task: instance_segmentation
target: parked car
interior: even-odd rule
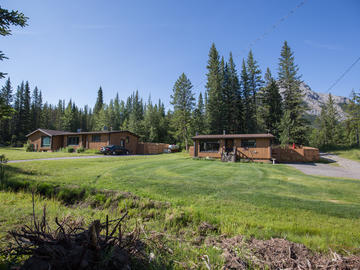
[[[104,154],[105,155],[109,154],[116,155],[128,155],[130,152],[125,147],[116,145],[107,145],[109,146],[101,147],[100,152]]]

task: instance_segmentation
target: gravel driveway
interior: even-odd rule
[[[325,153],[321,153],[320,156],[334,162],[333,164],[315,163],[291,164],[286,164],[297,169],[301,171],[306,174],[313,175],[318,175],[323,176],[345,178],[360,179],[360,162],[355,161],[343,158],[336,155]]]

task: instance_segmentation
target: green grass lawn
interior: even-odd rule
[[[42,181],[69,186],[83,186],[100,189],[127,191],[139,196],[159,201],[170,202],[173,210],[186,211],[193,222],[206,221],[218,225],[221,233],[231,235],[242,234],[246,236],[259,238],[284,237],[293,241],[302,243],[315,250],[327,251],[331,248],[340,252],[344,249],[353,252],[360,252],[360,180],[340,179],[306,175],[285,165],[280,165],[245,163],[224,163],[217,161],[193,160],[187,155],[179,153],[150,156],[131,156],[127,157],[73,160],[41,161],[13,164],[9,164],[10,180],[29,180]]]
[[[47,158],[58,157],[65,157],[91,155],[95,155],[95,151],[86,151],[83,153],[75,153],[55,152],[26,152],[24,148],[6,147],[0,147],[0,155],[4,154],[8,160],[16,160],[37,159]]]
[[[360,149],[358,148],[352,148],[354,149],[342,150],[336,150],[330,151],[330,152],[338,155],[342,157],[357,161],[360,161]]]

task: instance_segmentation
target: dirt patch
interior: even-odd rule
[[[224,269],[247,269],[251,268],[270,269],[343,269],[360,269],[360,256],[353,255],[345,256],[332,252],[328,254],[322,254],[313,252],[307,248],[302,244],[291,242],[285,239],[276,238],[268,240],[259,240],[255,239],[247,240],[240,236],[230,238],[221,237],[220,239],[209,239],[206,244],[214,246],[223,250],[223,256],[225,260]]]

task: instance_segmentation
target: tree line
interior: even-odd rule
[[[306,108],[300,86],[301,78],[294,54],[285,40],[280,53],[277,77],[273,76],[268,67],[263,75],[251,49],[246,58],[242,60],[240,71],[238,71],[231,52],[227,60],[220,55],[214,43],[210,48],[207,69],[205,90],[195,97],[192,83],[185,73],[181,74],[175,83],[170,97],[172,108],[167,111],[161,99],[154,103],[149,97],[145,102],[136,90],[126,100],[120,100],[118,94],[106,104],[103,98],[103,89],[99,87],[96,102],[93,107],[87,105],[81,108],[72,100],[60,100],[55,106],[43,101],[42,93],[36,86],[31,90],[29,82],[23,82],[14,90],[9,77],[0,91],[1,110],[0,117],[0,144],[19,145],[26,141],[25,135],[38,128],[72,131],[91,131],[107,129],[132,131],[140,136],[142,141],[176,143],[186,148],[192,143],[191,137],[197,134],[248,133],[272,133],[275,137],[276,142],[285,145],[292,143],[301,144],[309,144],[322,147],[329,145],[358,143],[359,111],[360,95],[353,92],[351,102],[348,108],[349,119],[340,123],[333,99],[329,95],[329,101],[324,105],[321,115],[315,122],[315,129],[306,118]]]

